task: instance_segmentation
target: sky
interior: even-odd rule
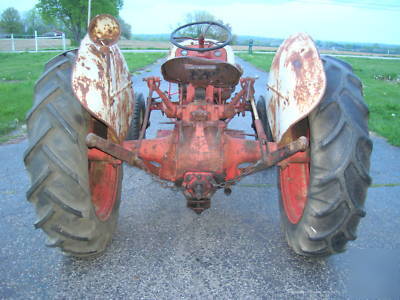
[[[170,33],[178,24],[183,22],[186,14],[196,10],[206,10],[218,18],[232,25],[233,33],[240,35],[248,35],[278,38],[285,38],[296,32],[306,32],[317,40],[323,40],[347,42],[358,42],[400,44],[400,0],[270,0],[249,0],[245,1],[227,0],[204,0],[198,1],[188,0],[184,1],[178,0],[152,0],[148,1],[138,0],[124,0],[124,5],[120,13],[121,17],[132,26],[132,34],[145,34]],[[0,0],[0,12],[11,6],[22,12],[29,10],[38,2],[34,0]]]

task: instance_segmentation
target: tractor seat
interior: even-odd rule
[[[229,63],[223,61],[198,57],[185,56],[183,57],[179,57],[173,58],[165,62],[161,67],[162,74],[165,80],[169,82],[183,84],[192,84],[199,87],[206,87],[208,84],[217,87],[231,88],[236,86],[243,72],[237,67]]]

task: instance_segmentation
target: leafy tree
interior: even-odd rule
[[[121,31],[121,36],[127,39],[131,39],[132,38],[131,25],[127,23],[120,17],[118,17],[118,21],[120,25]]]
[[[39,0],[37,7],[44,20],[48,22],[60,21],[68,30],[71,34],[72,40],[77,44],[80,42],[87,30],[87,22],[88,0]],[[105,13],[110,14],[114,16],[118,16],[118,13],[123,4],[123,0],[96,0],[91,2],[91,16],[94,16]]]
[[[37,8],[36,7],[30,10],[25,14],[23,22],[25,26],[25,33],[33,35],[35,30],[40,34],[56,29],[60,30],[61,28],[56,25],[60,25],[58,24],[46,24],[44,20],[42,18]]]
[[[187,36],[189,37],[198,38],[201,33],[207,30],[206,37],[222,41],[227,38],[227,33],[220,28],[216,26],[212,26],[207,29],[207,25],[203,25],[201,26],[193,26],[182,30],[177,33],[181,36]],[[232,32],[232,27],[229,23],[225,23],[220,19],[219,19],[207,11],[203,10],[198,10],[191,13],[186,14],[185,19],[185,24],[190,23],[196,22],[211,21],[220,23],[224,25]],[[236,35],[233,35],[232,43],[234,43],[236,39]],[[179,27],[184,24],[178,24]]]
[[[23,26],[19,12],[14,8],[10,7],[3,11],[1,15],[0,20],[0,29],[5,33],[23,34]]]

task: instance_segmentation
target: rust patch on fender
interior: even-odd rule
[[[119,24],[117,20],[112,16],[107,14],[99,15],[92,19],[89,25],[88,32],[90,39],[95,43],[99,45],[108,46],[114,45],[119,39],[121,33]]]
[[[275,141],[279,142],[290,127],[300,120],[307,116],[322,98],[326,87],[326,79],[322,61],[311,37],[304,33],[299,33],[288,38],[279,48],[275,56],[271,67],[268,85],[267,101],[268,115],[270,125]]]
[[[132,117],[134,96],[131,79],[131,75],[123,56],[118,46],[113,44],[119,39],[119,25],[113,16],[101,15],[93,19],[89,27],[89,32],[82,41],[79,49],[77,58],[73,69],[72,80],[73,91],[78,99],[87,110],[94,116],[107,124],[110,129],[113,130],[120,140],[123,140],[127,134]]]

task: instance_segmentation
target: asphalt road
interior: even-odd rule
[[[58,298],[161,299],[191,298],[200,299],[253,299],[288,298],[292,299],[375,298],[384,296],[396,298],[400,297],[400,196],[400,148],[390,146],[383,138],[373,137],[372,171],[373,185],[369,190],[366,205],[367,215],[360,223],[357,240],[349,244],[347,252],[324,259],[313,259],[297,256],[288,248],[280,227],[276,180],[276,172],[274,168],[246,178],[234,188],[231,196],[227,197],[220,190],[213,198],[211,208],[200,215],[186,208],[185,200],[181,193],[163,188],[142,171],[126,166],[125,170],[119,226],[112,243],[104,255],[95,259],[81,260],[65,257],[57,251],[44,246],[45,238],[43,233],[32,228],[35,218],[33,207],[24,198],[29,185],[29,179],[22,162],[23,152],[27,145],[26,139],[18,143],[0,146],[0,299],[35,299]],[[267,75],[241,61],[247,75],[260,77],[256,89],[259,94],[264,90]],[[152,75],[159,69],[159,65],[152,65],[133,80],[137,90],[144,89],[141,77]],[[232,125],[250,131],[249,119],[238,118]],[[149,136],[153,136],[161,115],[153,114]]]

